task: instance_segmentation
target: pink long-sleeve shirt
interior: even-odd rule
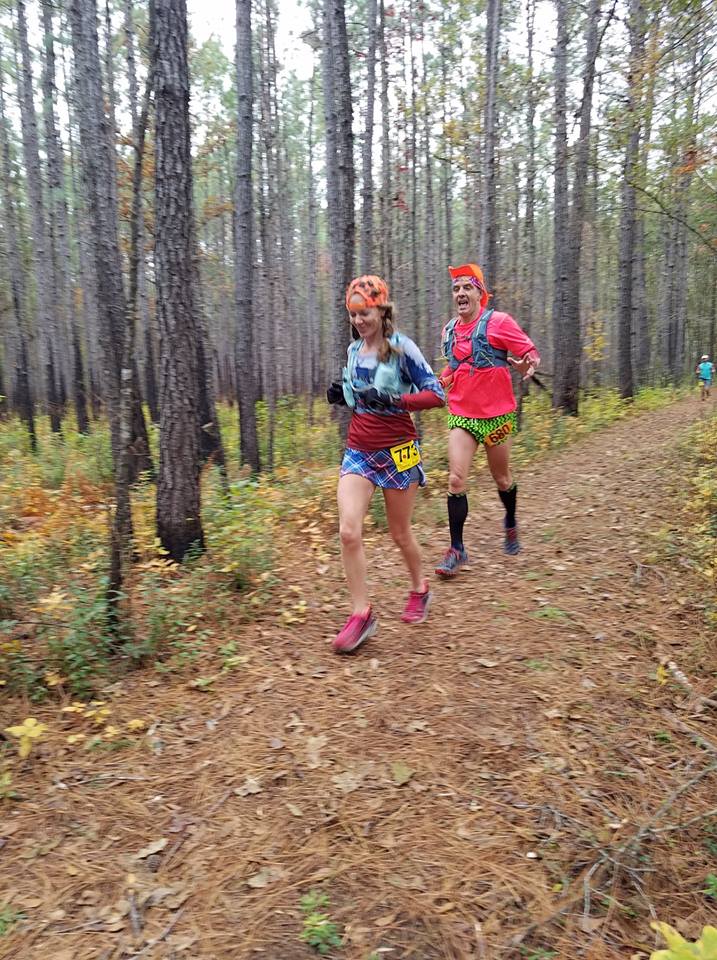
[[[500,367],[476,369],[467,361],[453,371],[447,365],[439,376],[447,379],[453,374],[447,396],[447,404],[450,413],[457,416],[485,419],[503,415],[516,409],[516,402],[512,387],[510,367]],[[539,355],[532,341],[508,313],[494,312],[487,325],[487,338],[490,344],[499,349],[505,349],[520,359],[530,354],[531,360],[539,361]],[[472,352],[471,339],[483,310],[469,324],[457,323],[455,327],[454,354],[458,360],[469,358]]]

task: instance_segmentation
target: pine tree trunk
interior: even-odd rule
[[[368,0],[366,9],[368,26],[367,73],[367,88],[365,112],[365,123],[362,150],[362,208],[360,270],[363,275],[375,272],[373,266],[373,172],[372,174],[376,61],[377,35],[377,0]]]
[[[159,423],[155,354],[149,305],[149,297],[145,251],[146,243],[146,229],[143,203],[140,198],[138,210],[138,252],[137,313],[142,334],[144,353],[143,381],[145,397],[152,422]],[[133,0],[124,0],[124,28],[129,100],[133,131],[137,130],[138,118],[138,91],[135,54],[135,37],[133,13]],[[134,135],[136,141],[136,131]]]
[[[25,307],[26,297],[20,251],[16,204],[11,185],[11,172],[12,164],[6,114],[2,71],[0,71],[0,153],[2,160],[3,222],[6,234],[5,254],[8,265],[12,311],[16,332],[16,343],[14,353],[14,404],[27,429],[33,454],[38,452],[34,400],[30,375],[27,343]]]
[[[54,259],[56,264],[57,296],[56,302],[62,311],[63,338],[67,338],[71,348],[71,355],[67,361],[71,366],[71,378],[78,430],[82,434],[89,433],[89,421],[87,409],[84,365],[80,343],[80,336],[71,286],[72,266],[69,238],[69,218],[65,193],[62,147],[55,117],[55,106],[57,101],[52,6],[50,0],[42,0],[45,61],[43,76],[44,113],[51,223],[54,240]]]
[[[618,339],[618,376],[620,395],[624,400],[634,396],[633,356],[634,316],[633,285],[636,268],[636,197],[634,183],[637,173],[642,118],[640,109],[644,50],[644,10],[641,0],[630,0],[628,26],[630,45],[626,115],[627,139],[622,171],[619,249],[619,316]]]
[[[41,340],[41,362],[44,368],[46,397],[52,432],[61,433],[61,414],[57,372],[55,368],[55,345],[58,339],[53,303],[57,302],[54,288],[51,249],[45,214],[37,121],[33,95],[34,83],[32,73],[24,0],[16,0],[18,35],[22,68],[18,78],[21,121],[27,187],[31,218],[33,267],[36,280],[37,298],[38,330]]]
[[[258,380],[253,330],[254,316],[253,293],[254,253],[254,221],[252,155],[253,133],[253,86],[251,0],[236,0],[236,17],[237,142],[234,237],[235,247],[235,293],[237,322],[236,333],[236,370],[237,394],[240,424],[240,461],[256,472],[261,469],[256,418],[256,402],[258,398]]]
[[[566,263],[564,267],[568,280],[562,291],[563,304],[561,322],[561,342],[562,356],[561,377],[564,402],[560,404],[569,412],[576,414],[580,384],[580,370],[582,350],[581,335],[581,256],[585,215],[585,200],[590,154],[590,136],[595,66],[599,50],[598,30],[601,25],[601,0],[591,0],[586,20],[585,33],[585,60],[583,76],[583,90],[580,111],[579,137],[575,149],[575,159],[572,194],[565,251]]]
[[[394,277],[393,251],[394,198],[391,171],[391,135],[388,64],[386,37],[384,0],[379,1],[379,53],[381,73],[381,119],[382,123],[381,140],[381,260],[383,276],[392,290]]]
[[[330,354],[331,370],[339,372],[345,355],[346,333],[345,291],[353,275],[354,255],[354,178],[351,91],[348,47],[343,0],[323,0],[323,23],[324,45],[322,61],[326,131],[327,201],[328,227],[332,267],[332,336]]]
[[[578,411],[578,388],[574,359],[571,348],[571,333],[566,328],[566,307],[568,286],[572,279],[568,273],[568,219],[569,215],[568,188],[567,100],[567,51],[568,45],[567,0],[556,0],[557,38],[555,49],[554,81],[555,143],[554,166],[554,229],[553,260],[554,279],[553,302],[553,356],[554,361],[553,406],[573,415]]]
[[[497,91],[499,71],[499,48],[502,5],[502,0],[487,0],[486,51],[486,90],[484,107],[483,128],[484,133],[482,158],[483,174],[483,186],[480,235],[480,261],[491,290],[499,289],[497,234],[498,236],[496,155],[497,149],[498,126]]]
[[[194,238],[192,172],[189,108],[188,34],[186,0],[156,0],[152,57],[155,85],[155,250],[158,317],[160,337],[160,463],[157,490],[157,533],[172,560],[181,561],[190,548],[203,549],[204,543],[200,512],[197,345],[199,336],[194,295]]]

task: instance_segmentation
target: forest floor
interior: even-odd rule
[[[709,410],[693,399],[617,423],[521,470],[519,509],[524,551],[515,559],[501,554],[499,502],[484,471],[473,484],[467,542],[473,565],[452,582],[437,582],[428,623],[408,629],[398,621],[407,590],[398,555],[384,532],[372,529],[368,549],[379,631],[354,657],[337,658],[328,644],[346,613],[345,590],[331,521],[312,518],[279,565],[286,593],[299,603],[296,623],[282,622],[277,605],[261,611],[253,623],[223,621],[220,627],[230,669],[215,679],[146,672],[135,673],[106,693],[114,723],[145,719],[150,727],[132,748],[78,753],[57,747],[87,720],[44,703],[31,711],[51,729],[17,781],[24,800],[0,806],[0,905],[25,916],[0,938],[0,956],[28,960],[304,959],[316,954],[301,938],[302,930],[329,938],[332,928],[301,911],[300,898],[314,889],[330,897],[324,912],[344,939],[329,955],[351,960],[461,958],[642,958],[656,947],[650,919],[668,920],[693,940],[717,912],[717,890],[706,880],[717,864],[717,712],[663,665],[672,660],[704,699],[717,687],[717,642],[705,623],[705,584],[681,555],[678,532],[686,467],[678,451],[681,432]],[[444,528],[423,526],[418,532],[431,565],[446,548]],[[332,543],[330,562],[318,565],[312,545],[317,530]],[[205,597],[204,617],[211,622],[212,597]]]

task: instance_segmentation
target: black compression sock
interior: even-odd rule
[[[516,523],[515,519],[517,495],[517,484],[515,482],[507,491],[498,490],[498,494],[505,508],[506,513],[505,522],[505,528],[515,527]]]
[[[451,540],[451,546],[457,550],[463,550],[463,529],[468,513],[468,504],[467,495],[464,493],[457,494],[449,493],[447,499],[449,525]]]

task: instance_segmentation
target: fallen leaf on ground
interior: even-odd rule
[[[263,888],[279,879],[284,875],[281,869],[273,867],[266,867],[247,879],[246,884],[251,887],[257,889]]]
[[[401,786],[407,783],[413,776],[415,771],[402,761],[398,761],[391,764],[391,773],[393,781],[397,786]]]
[[[362,785],[364,778],[363,772],[355,770],[348,770],[343,773],[332,776],[331,780],[339,789],[343,793],[347,794],[353,792]]]
[[[260,783],[256,778],[248,777],[242,785],[234,789],[234,793],[239,796],[246,796],[261,793],[263,788]]]
[[[135,860],[141,860],[158,853],[165,849],[168,843],[168,838],[162,838],[151,843],[146,847],[139,851],[135,856]]]

